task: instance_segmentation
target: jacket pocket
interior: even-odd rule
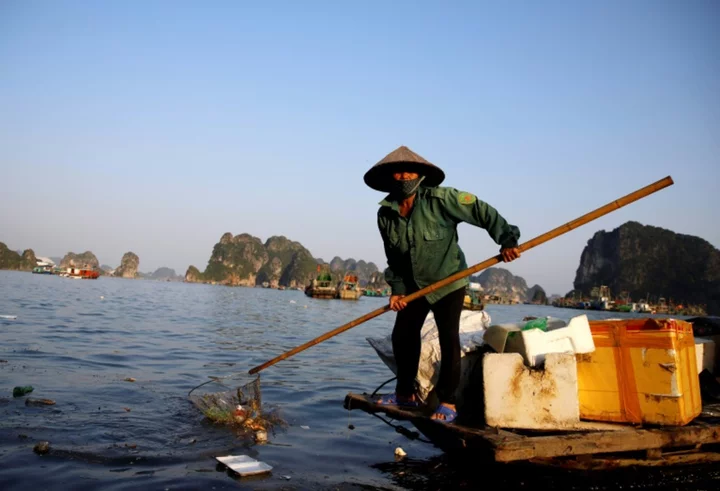
[[[424,240],[429,242],[442,241],[446,236],[446,230],[442,228],[428,228],[423,232],[423,236]]]

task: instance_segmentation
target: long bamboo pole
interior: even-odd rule
[[[530,240],[518,246],[521,253],[526,251],[620,208],[674,184],[672,177],[668,176],[660,180],[605,205],[578,218]],[[280,355],[250,370],[248,374],[254,374],[281,361],[382,314],[390,310],[389,305],[386,305],[360,317]],[[406,304],[454,282],[497,264],[502,261],[502,254],[493,257],[408,295],[403,298]]]

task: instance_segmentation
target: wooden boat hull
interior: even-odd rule
[[[484,310],[484,305],[479,305],[466,302],[464,302],[463,307],[465,310],[478,311]]]
[[[358,300],[362,295],[362,291],[358,290],[340,290],[338,293],[338,298],[342,299],[343,300]]]
[[[306,295],[312,298],[321,299],[334,299],[336,296],[336,291],[333,289],[314,289],[310,288],[305,291]]]
[[[715,462],[720,462],[720,421],[709,422],[699,419],[683,427],[638,428],[628,425],[604,425],[613,429],[577,431],[537,432],[508,431],[496,428],[464,426],[459,419],[452,424],[431,420],[427,411],[398,408],[377,405],[367,395],[350,393],[345,397],[344,406],[347,410],[359,409],[372,414],[383,413],[395,420],[410,422],[437,447],[447,452],[461,450],[477,452],[496,462],[502,463],[523,462],[574,469],[587,469],[598,470],[632,466],[653,466],[684,465]]]

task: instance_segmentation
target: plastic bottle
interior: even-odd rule
[[[236,423],[241,424],[246,420],[247,414],[245,410],[243,409],[241,405],[237,405],[234,412],[234,419]]]

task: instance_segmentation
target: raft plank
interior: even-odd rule
[[[714,452],[697,452],[688,454],[662,456],[658,459],[625,458],[621,457],[595,458],[591,456],[587,459],[580,459],[536,458],[529,461],[530,463],[575,470],[601,470],[628,467],[659,467],[679,465],[703,464],[720,462],[720,453]]]
[[[371,413],[383,413],[395,419],[414,422],[421,421],[427,424],[439,425],[444,429],[454,434],[466,437],[473,436],[483,439],[492,446],[495,447],[508,441],[521,441],[527,437],[500,429],[491,428],[481,429],[454,424],[448,424],[430,419],[427,411],[407,409],[391,406],[384,406],[376,404],[369,396],[365,395],[349,393],[346,397],[344,403],[344,408],[349,410],[358,409]]]
[[[695,445],[699,443],[705,444],[720,443],[720,424],[711,426],[691,426],[644,430],[629,429],[622,431],[617,431],[547,436],[528,437],[523,440],[506,441],[496,446],[495,453],[495,461],[502,462],[568,456],[634,451]]]
[[[711,461],[719,454],[715,452],[699,453],[699,446],[692,455],[700,455],[700,457],[673,455],[658,453],[655,449],[666,449],[669,453],[673,448],[720,443],[720,425],[705,422],[681,427],[670,427],[654,429],[639,429],[625,425],[605,424],[594,426],[598,431],[590,431],[592,424],[585,426],[583,431],[577,429],[570,433],[551,435],[522,435],[514,432],[490,427],[476,428],[430,420],[428,411],[377,405],[369,396],[350,393],[345,398],[344,407],[349,410],[359,409],[369,413],[384,413],[393,419],[409,421],[418,424],[435,426],[444,432],[477,442],[483,442],[494,452],[494,460],[498,462],[527,461],[541,463],[552,461],[556,465],[595,468],[630,465],[639,460],[649,463],[648,459],[615,458],[607,459],[597,458],[597,455],[650,450],[649,455],[657,465],[667,465],[685,460]],[[565,459],[561,457],[581,457],[579,459]],[[565,464],[565,460],[573,460],[574,463]]]

